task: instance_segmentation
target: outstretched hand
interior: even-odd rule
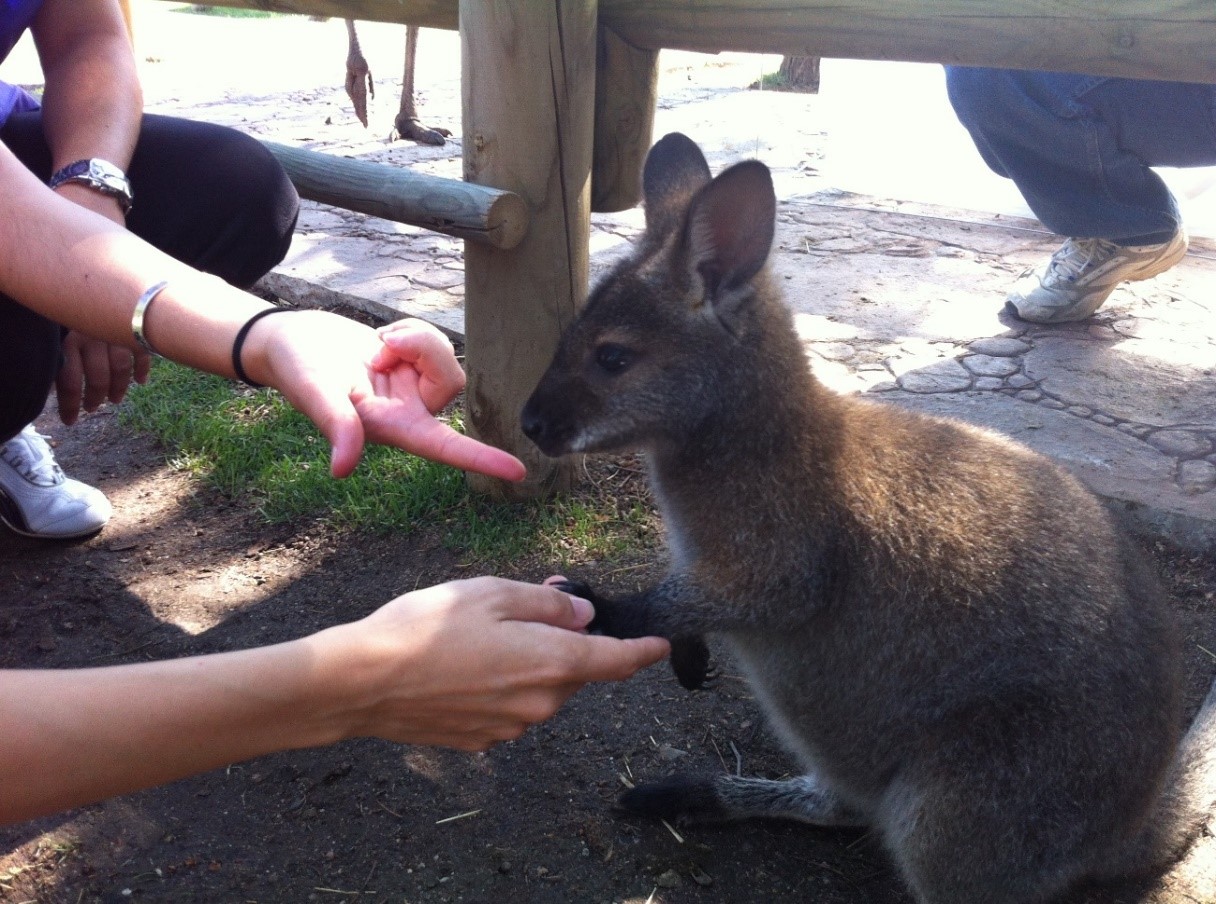
[[[359,622],[334,628],[306,640],[314,649],[318,668],[343,676],[374,675],[371,686],[355,694],[365,703],[347,714],[343,737],[376,736],[401,742],[480,750],[520,736],[529,726],[552,716],[586,682],[622,680],[669,653],[667,641],[654,637],[624,640],[588,635],[583,631],[593,616],[591,604],[555,589],[495,578],[483,577],[440,585],[401,596]]]
[[[348,476],[359,462],[365,442],[394,446],[429,459],[509,481],[523,480],[526,467],[512,455],[461,434],[434,416],[464,388],[465,377],[449,340],[437,329],[419,320],[405,320],[374,330],[342,316],[316,311],[303,311],[261,320],[255,329],[261,332],[273,383],[295,407],[310,417],[332,444],[331,470],[336,477]]]

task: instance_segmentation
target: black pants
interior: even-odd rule
[[[144,116],[138,142],[128,171],[135,202],[126,222],[130,231],[176,259],[246,289],[286,257],[295,224],[300,200],[277,160],[255,140],[230,128],[150,114]],[[22,306],[19,301],[0,294],[0,443],[5,442],[38,417],[45,405],[61,362],[62,327]],[[14,114],[0,130],[0,140],[36,175],[45,182],[50,177],[51,157],[43,133],[40,111]]]

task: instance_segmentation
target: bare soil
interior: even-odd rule
[[[686,693],[662,663],[625,684],[587,687],[552,721],[482,756],[366,740],[276,755],[28,824],[0,829],[0,902],[342,902],[561,902],[689,904],[783,900],[849,904],[908,904],[911,900],[877,843],[863,832],[824,830],[773,822],[721,827],[669,827],[616,814],[612,803],[626,781],[655,779],[677,770],[740,770],[745,774],[780,776],[795,767],[769,732],[748,689],[726,662],[723,678],[711,692]],[[474,571],[458,551],[445,548],[435,525],[419,524],[407,534],[380,536],[338,532],[315,522],[267,526],[249,500],[225,498],[165,463],[167,450],[119,425],[114,410],[103,410],[70,430],[45,417],[66,471],[104,488],[115,504],[115,520],[99,536],[78,544],[45,543],[0,533],[0,667],[80,667],[198,654],[277,642],[363,615],[399,593]],[[1208,650],[1216,650],[1216,554],[1195,555],[1145,537],[1187,630],[1191,696],[1197,704],[1216,667]],[[1091,902],[1147,900],[1164,904],[1210,900],[1214,839],[1207,837],[1183,869],[1148,887],[1090,890],[1078,899]],[[585,562],[577,574],[610,589],[644,583],[657,575],[662,556],[656,549],[626,561]],[[552,562],[524,561],[476,566],[512,578],[538,581],[552,572]],[[616,474],[623,493],[645,495],[639,480],[626,471]]]

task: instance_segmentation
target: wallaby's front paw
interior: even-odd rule
[[[718,822],[728,820],[729,816],[719,800],[712,781],[679,776],[673,776],[661,782],[640,785],[625,792],[618,800],[618,810],[679,823]]]
[[[672,643],[671,662],[672,668],[680,684],[686,689],[696,690],[708,687],[717,675],[716,671],[710,667],[710,652],[702,637],[693,635],[673,638]]]
[[[610,606],[610,602],[592,590],[589,585],[580,581],[565,580],[551,584],[557,589],[568,594],[585,599],[592,603],[596,614],[587,627],[589,633],[615,636],[609,626],[608,613]]]

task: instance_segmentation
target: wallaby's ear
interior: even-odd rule
[[[643,190],[647,234],[661,238],[680,226],[689,201],[696,192],[711,180],[711,172],[703,154],[693,141],[681,133],[669,133],[657,142],[648,153],[643,172]]]
[[[755,276],[766,262],[774,236],[776,204],[775,193],[769,169],[757,160],[739,163],[727,169],[696,195],[688,211],[686,240],[690,264],[704,280],[706,301],[717,301]]]

